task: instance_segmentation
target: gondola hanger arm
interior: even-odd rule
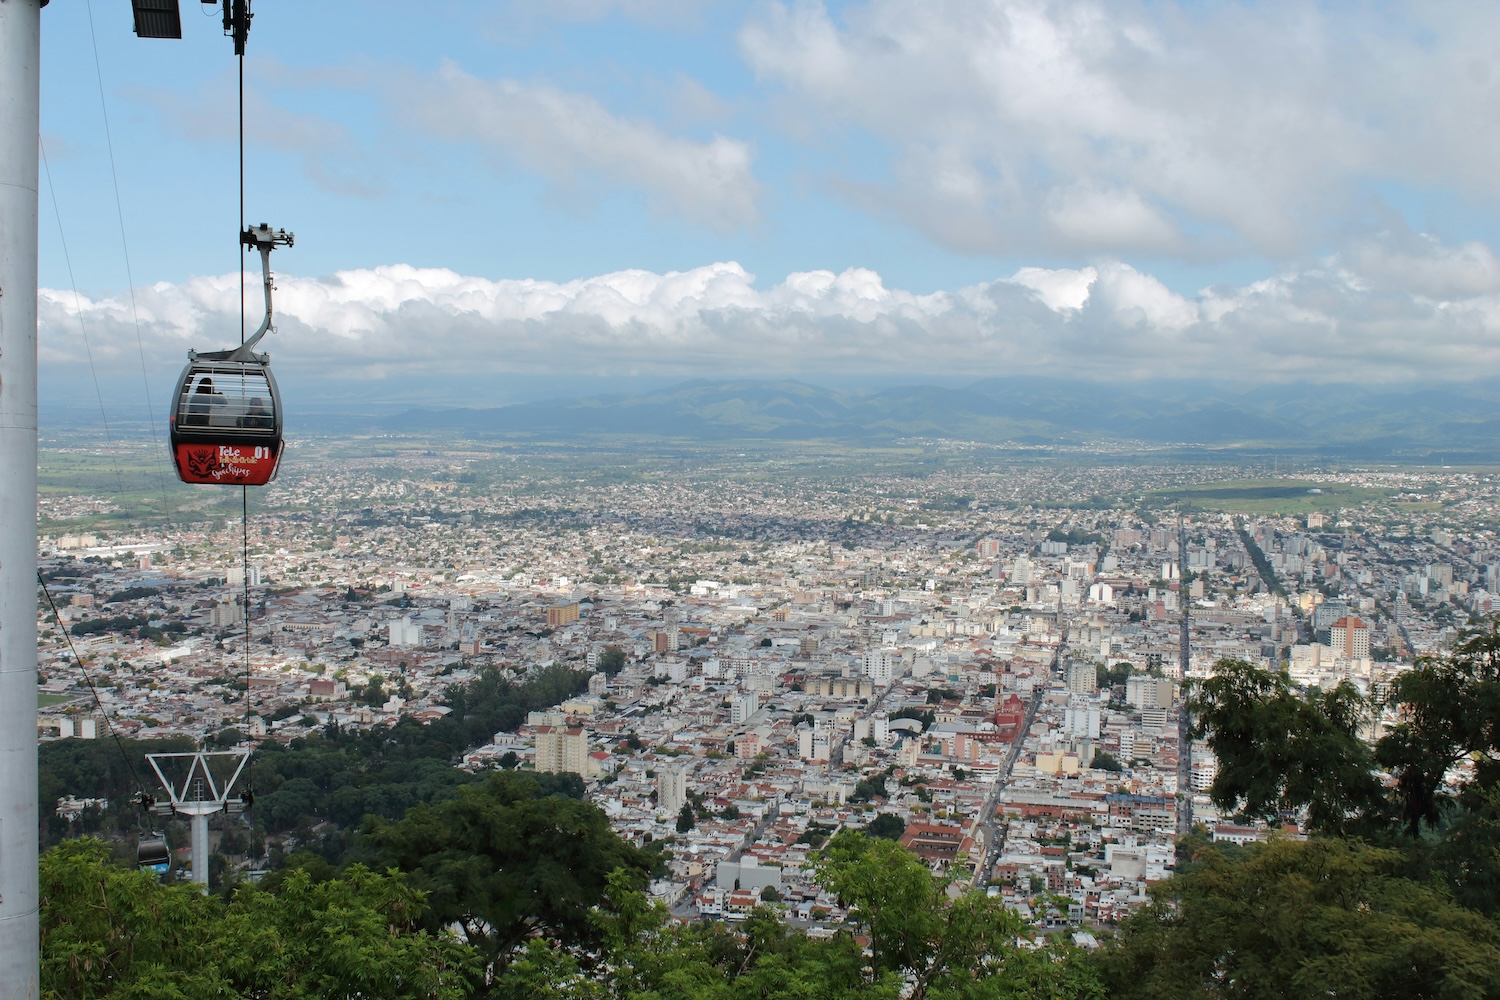
[[[271,251],[278,246],[293,246],[295,235],[283,229],[273,230],[264,223],[258,226],[247,227],[241,235],[241,244],[259,251],[262,263],[265,306],[265,316],[258,330],[238,348],[228,354],[226,360],[254,360],[253,349],[271,328],[273,317],[272,295],[274,287],[272,272],[269,263]]]

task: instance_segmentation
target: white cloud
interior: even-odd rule
[[[835,175],[829,183],[871,209],[895,216],[945,245],[969,252],[1146,252],[1189,256],[1254,252],[1289,259],[1355,227],[1373,192],[1386,183],[1450,191],[1493,207],[1498,203],[1490,166],[1500,158],[1500,79],[1490,42],[1500,30],[1500,6],[1438,3],[1384,5],[1222,4],[1021,0],[864,0],[830,11],[816,0],[764,4],[740,30],[741,51],[758,77],[783,89],[780,118],[792,135],[817,137],[857,130],[880,138],[890,149],[891,180],[873,184]]]
[[[798,272],[765,287],[736,263],[717,263],[678,272],[621,271],[573,281],[495,280],[400,264],[313,278],[281,274],[277,301],[281,333],[267,342],[280,369],[331,378],[392,372],[535,372],[609,374],[625,371],[713,375],[815,372],[1005,374],[1021,371],[1115,379],[1178,375],[1217,378],[1399,381],[1500,376],[1500,268],[1486,248],[1393,237],[1251,284],[1181,296],[1153,276],[1113,260],[1078,269],[1022,268],[1009,278],[925,295],[888,287],[873,270]],[[137,289],[136,300],[151,367],[174,371],[186,350],[228,346],[237,330],[238,277],[227,275]],[[55,371],[84,365],[76,312],[82,308],[97,365],[105,372],[138,366],[130,306],[126,297],[75,300],[72,292],[44,290],[40,295],[41,361]]]
[[[1436,299],[1463,297],[1500,291],[1500,262],[1489,247],[1477,242],[1469,242],[1457,247],[1444,247],[1430,236],[1402,234],[1394,239],[1388,232],[1383,239],[1362,240],[1343,256],[1347,265],[1353,272],[1375,284],[1402,283],[1414,292]]]
[[[1092,287],[1098,276],[1097,269],[1090,267],[1079,269],[1049,269],[1037,267],[1025,267],[1020,269],[1010,278],[1010,282],[1032,290],[1054,312],[1077,311],[1088,301]]]
[[[448,63],[432,78],[415,79],[393,90],[393,101],[413,123],[444,140],[479,143],[544,176],[552,185],[571,189],[585,177],[642,190],[660,212],[678,214],[690,221],[728,232],[755,223],[760,187],[752,172],[752,150],[747,143],[720,135],[698,140],[665,134],[652,122],[615,116],[594,98],[538,83],[479,79]]]

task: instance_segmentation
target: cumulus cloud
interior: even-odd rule
[[[752,149],[747,143],[720,135],[700,140],[665,134],[651,122],[614,115],[593,97],[561,90],[548,84],[477,78],[449,63],[433,77],[414,79],[392,96],[409,121],[444,140],[479,143],[546,177],[553,185],[569,188],[586,176],[644,191],[659,212],[677,214],[691,221],[729,232],[755,223],[760,187],[752,171]]]
[[[829,183],[863,206],[895,216],[945,245],[968,252],[1065,251],[1199,255],[1256,252],[1286,259],[1308,251],[1353,224],[1375,184],[1433,186],[1495,205],[1490,167],[1500,150],[1500,79],[1490,43],[1500,26],[1500,8],[1445,3],[1368,5],[1219,4],[1026,0],[862,0],[831,12],[817,0],[762,5],[740,30],[741,51],[756,75],[784,91],[780,118],[794,135],[812,136],[852,130],[880,137],[891,151],[891,180],[877,183],[836,176]]]
[[[572,281],[496,280],[398,264],[316,278],[281,275],[277,300],[280,334],[266,341],[281,371],[347,378],[410,372],[659,373],[663,374],[932,373],[988,375],[1030,372],[1109,379],[1198,376],[1204,378],[1397,381],[1500,376],[1500,269],[1487,248],[1392,237],[1246,285],[1180,295],[1151,275],[1114,260],[1078,269],[1029,267],[990,282],[924,295],[890,287],[870,269],[798,272],[765,287],[736,262],[716,263],[678,272],[620,271]],[[187,350],[229,346],[237,337],[238,276],[226,275],[141,287],[134,296],[152,368],[173,371]],[[130,298],[76,298],[70,290],[40,292],[40,361],[55,372],[85,365],[80,328],[88,329],[95,363],[105,373],[139,367]]]

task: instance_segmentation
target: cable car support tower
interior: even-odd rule
[[[249,804],[248,797],[231,797],[231,792],[249,760],[250,752],[242,749],[233,751],[148,754],[146,758],[168,795],[168,801],[154,803],[151,810],[160,815],[175,813],[189,818],[191,825],[191,880],[207,889],[209,872],[209,817],[220,812],[237,813]]]

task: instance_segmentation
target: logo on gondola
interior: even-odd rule
[[[187,447],[186,451],[188,472],[193,476],[200,478],[211,478],[214,472],[219,468],[218,451],[217,447]]]

